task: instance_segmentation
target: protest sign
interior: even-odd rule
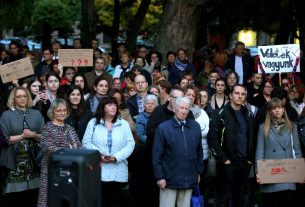
[[[5,64],[0,66],[0,74],[2,81],[2,83],[6,83],[11,82],[18,79],[34,74],[34,72],[32,64],[30,60],[30,58],[25,58],[9,63]]]
[[[93,66],[93,49],[59,49],[58,54],[58,58],[59,64],[60,64],[64,67],[68,66],[77,67],[89,67]]]
[[[258,174],[261,184],[274,183],[300,183],[305,181],[305,162],[304,158],[299,158],[301,159],[287,159],[265,160],[258,160],[257,162]]]
[[[300,70],[300,65],[298,60],[300,56],[300,46],[297,44],[287,44],[285,45],[279,45],[259,46],[258,49],[258,53],[260,60],[261,66],[265,72],[266,73],[282,73],[293,72],[293,71],[295,67],[295,72],[299,72]],[[263,72],[260,67],[258,70],[259,73],[263,73]]]

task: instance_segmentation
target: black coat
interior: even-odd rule
[[[236,154],[238,144],[237,141],[237,135],[239,128],[239,126],[234,110],[229,103],[224,108],[214,111],[211,118],[210,123],[209,131],[207,136],[208,144],[213,154],[218,161],[234,160],[238,159]],[[248,109],[242,106],[241,110],[247,122],[247,161],[254,161],[255,148],[254,150],[254,139],[255,135],[254,118],[252,112],[248,111]]]
[[[254,62],[251,56],[246,55],[242,57],[243,71],[243,85],[246,85],[247,83],[247,81],[252,75],[253,70],[254,66]],[[235,71],[235,54],[231,54],[228,56],[228,60],[225,67],[226,70],[230,70]]]
[[[303,156],[305,155],[305,117],[301,117],[299,121],[297,126],[298,128],[299,137],[300,141],[301,148]]]
[[[71,125],[75,130],[81,142],[83,138],[83,136],[87,127],[88,122],[93,118],[93,116],[89,109],[83,113],[83,114],[79,116],[73,115],[73,113],[70,113],[70,114],[65,121],[65,123]]]

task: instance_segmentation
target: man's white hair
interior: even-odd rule
[[[188,97],[184,96],[182,97],[177,97],[175,101],[175,107],[179,107],[182,103],[185,103],[189,105],[189,109],[192,105],[192,102],[191,101]]]

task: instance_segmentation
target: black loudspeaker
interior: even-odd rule
[[[49,161],[48,172],[48,207],[99,207],[101,202],[101,177],[100,154],[97,150],[74,149],[63,149],[52,154]]]

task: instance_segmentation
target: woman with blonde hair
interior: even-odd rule
[[[76,149],[81,147],[81,143],[77,134],[74,128],[70,125],[65,123],[65,119],[69,116],[70,112],[67,103],[64,99],[57,98],[52,102],[47,114],[51,121],[47,122],[44,126],[42,131],[41,140],[41,145],[43,152],[43,157],[41,163],[41,173],[39,194],[37,203],[37,207],[46,207],[48,204],[48,173],[49,175],[48,166],[49,160],[52,154],[59,150],[64,149]]]
[[[298,135],[297,128],[289,119],[285,110],[285,105],[280,99],[276,98],[272,98],[268,105],[268,111],[264,123],[260,125],[257,140],[256,156],[256,160],[273,159],[286,159],[301,158],[302,156],[299,139]],[[262,207],[284,206],[286,207],[290,206],[294,206],[294,196],[296,188],[296,183],[286,183],[264,184],[260,183],[259,177],[257,175],[257,182],[261,184],[260,186],[262,195]]]
[[[18,86],[13,89],[10,94],[8,99],[7,106],[10,109],[3,113],[0,119],[0,127],[3,133],[5,140],[1,140],[6,144],[1,150],[0,157],[0,166],[4,167],[2,172],[4,176],[3,189],[6,197],[10,206],[19,206],[21,202],[27,205],[25,206],[36,206],[36,202],[38,194],[40,175],[40,160],[41,156],[39,156],[40,148],[38,144],[40,139],[42,130],[44,123],[44,119],[40,112],[31,108],[33,104],[30,92],[25,88]]]

